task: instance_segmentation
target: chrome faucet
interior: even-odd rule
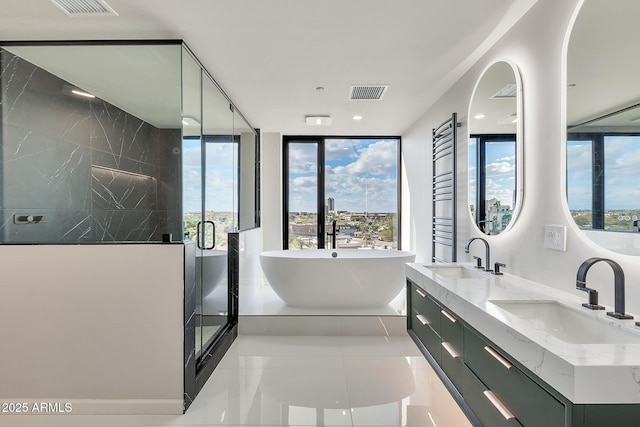
[[[465,253],[469,253],[469,249],[470,245],[474,240],[478,240],[482,241],[485,245],[486,251],[486,256],[485,263],[486,261],[486,266],[484,269],[484,271],[490,272],[494,271],[490,269],[490,248],[488,243],[485,239],[478,237],[472,237],[467,241],[464,249]]]
[[[585,307],[595,310],[605,309],[598,304],[598,292],[593,289],[586,287],[586,275],[591,266],[598,262],[603,261],[607,262],[613,270],[614,274],[614,297],[615,303],[614,312],[607,312],[607,315],[619,319],[633,319],[633,316],[625,314],[625,294],[624,290],[625,284],[625,280],[624,273],[620,265],[613,260],[599,257],[595,257],[585,260],[578,269],[576,280],[576,289],[587,292],[589,296],[589,303],[581,304]]]

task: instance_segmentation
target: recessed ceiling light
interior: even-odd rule
[[[332,118],[329,116],[305,116],[305,121],[307,125],[312,126],[330,126],[332,122]]]
[[[514,113],[506,116],[497,121],[498,124],[511,124],[517,122],[519,119],[516,113]]]
[[[360,115],[354,115],[352,118],[357,121],[361,120],[364,118]]]
[[[325,90],[325,88],[321,86],[317,86],[319,87],[316,87],[316,91],[321,92]]]
[[[473,117],[476,119],[481,119],[487,117],[483,114],[478,114]]]
[[[89,98],[95,98],[95,95],[89,93],[78,89],[72,89],[71,92],[72,93],[78,96]]]
[[[196,119],[194,117],[188,116],[183,116],[182,120],[182,124],[185,126],[195,127],[200,125],[200,122]]]

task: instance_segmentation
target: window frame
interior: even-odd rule
[[[486,146],[487,142],[513,142],[514,146],[514,151],[518,157],[518,145],[517,134],[470,134],[469,137],[476,140],[476,169],[475,220],[475,224],[479,230],[484,230],[484,224],[487,222],[486,217]],[[518,190],[518,162],[516,157],[514,176],[515,177],[514,190]],[[511,206],[512,212],[515,212],[517,206]],[[510,222],[514,219],[512,215]],[[506,227],[501,230],[506,230]]]
[[[396,159],[397,169],[396,183],[397,205],[396,209],[397,217],[397,250],[402,250],[402,234],[401,230],[402,216],[402,164],[401,160],[402,150],[402,138],[398,136],[351,136],[329,135],[284,135],[282,151],[282,227],[282,249],[289,250],[289,223],[288,219],[289,207],[289,143],[317,143],[317,226],[318,249],[324,249],[325,223],[324,201],[325,197],[325,140],[338,139],[367,140],[377,140],[392,139],[397,141]]]
[[[605,206],[606,184],[605,179],[606,175],[605,160],[605,138],[619,136],[640,137],[640,132],[567,132],[567,141],[590,141],[592,145],[591,155],[592,191],[592,227],[583,229],[591,229],[600,231],[625,232],[624,230],[605,230]],[[565,196],[568,202],[568,181]],[[572,211],[570,205],[568,210]]]

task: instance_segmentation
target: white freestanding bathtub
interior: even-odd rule
[[[345,307],[381,307],[390,303],[406,285],[405,264],[414,261],[415,255],[405,251],[385,250],[325,249],[310,250],[279,250],[260,253],[260,264],[267,280],[278,296],[289,306],[334,308]]]
[[[204,250],[196,249],[196,283],[200,288],[202,293],[202,297],[206,297],[214,291],[218,285],[222,283],[226,277],[227,273],[227,250]]]

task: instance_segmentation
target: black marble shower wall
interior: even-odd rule
[[[180,161],[181,129],[159,129],[100,99],[83,99],[63,94],[63,87],[69,83],[2,49],[0,53],[0,106],[2,113],[0,150],[0,242],[57,242],[138,241],[161,241],[162,233],[172,233],[175,239],[181,238],[180,185]]]

